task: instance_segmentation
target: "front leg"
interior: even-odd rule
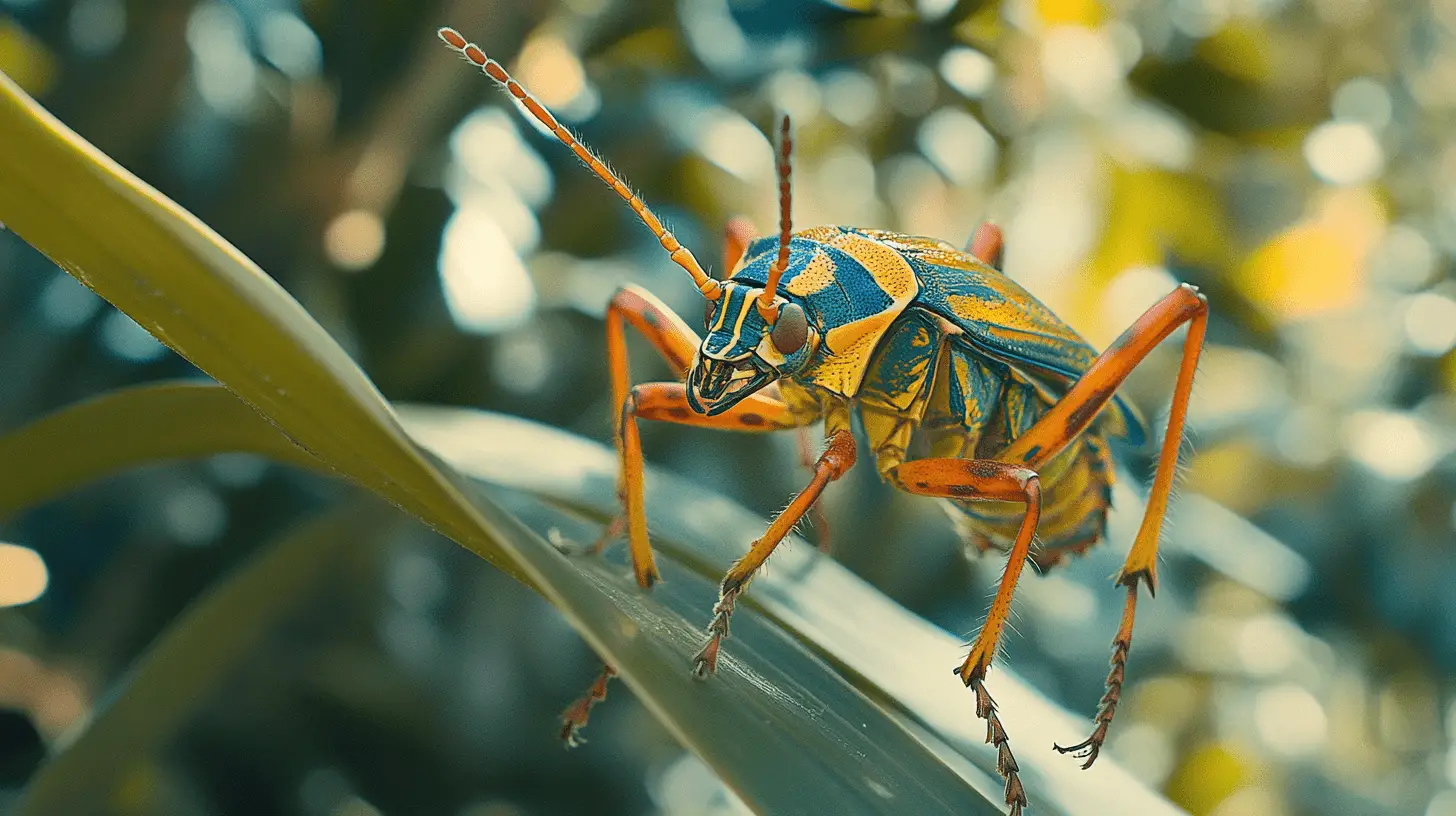
[[[753,543],[749,551],[731,567],[721,584],[719,599],[714,608],[714,618],[708,628],[709,639],[694,659],[694,675],[702,679],[715,671],[722,640],[729,636],[729,623],[737,598],[752,577],[804,515],[815,503],[829,482],[836,480],[852,467],[856,458],[855,442],[847,425],[830,433],[826,448],[817,461],[811,481],[772,522],[765,534]]]
[[[606,339],[614,413],[614,429],[621,465],[618,489],[624,508],[634,574],[640,587],[650,588],[660,577],[650,548],[643,505],[643,464],[638,429],[628,410],[629,390],[631,386],[624,327],[629,324],[647,338],[680,378],[686,372],[701,340],[684,320],[649,292],[634,286],[625,286],[615,293],[608,306],[606,318]],[[618,525],[615,521],[608,532]]]
[[[750,431],[774,431],[803,426],[818,417],[803,404],[796,409],[772,395],[779,389],[768,389],[749,395],[736,405],[713,417],[700,414],[687,405],[687,383],[646,383],[630,388],[623,401],[617,425],[617,447],[622,453],[623,471],[639,474],[635,481],[623,479],[625,485],[636,485],[635,491],[623,490],[623,498],[628,504],[629,520],[633,510],[642,514],[642,449],[636,441],[636,420],[649,420],[725,430]],[[561,740],[570,748],[582,742],[581,733],[591,716],[591,708],[607,697],[607,685],[617,673],[612,666],[604,666],[589,690],[562,712]],[[644,553],[651,576],[657,576],[657,569],[652,563],[652,549],[644,545]],[[617,518],[607,529],[606,537],[614,535],[621,522]],[[641,519],[641,527],[645,543],[646,521]],[[640,565],[633,547],[633,567]],[[658,345],[667,357],[667,350]]]

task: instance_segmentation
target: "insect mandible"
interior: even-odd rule
[[[1110,437],[1141,443],[1146,433],[1139,416],[1114,392],[1154,347],[1185,323],[1188,328],[1163,442],[1141,527],[1113,584],[1127,590],[1123,616],[1112,646],[1112,667],[1089,739],[1061,751],[1095,762],[1120,700],[1140,583],[1156,592],[1158,546],[1208,314],[1206,298],[1184,283],[1153,306],[1100,355],[1053,313],[998,269],[1001,237],[996,227],[982,226],[965,252],[941,240],[861,228],[830,226],[791,231],[790,122],[784,116],[779,133],[780,230],[777,236],[746,242],[730,236],[724,259],[732,271],[726,280],[713,279],[638,196],[500,66],[453,29],[443,28],[439,37],[504,88],[630,206],[706,300],[703,338],[652,294],[634,286],[622,287],[607,306],[607,342],[625,524],[636,582],[648,589],[658,580],[643,507],[643,461],[637,423],[641,419],[748,432],[777,431],[823,422],[826,444],[809,482],[724,576],[705,644],[692,663],[697,676],[714,672],[736,602],[754,575],[831,482],[849,470],[858,456],[850,416],[857,411],[879,474],[902,491],[947,500],[972,546],[1008,550],[1008,563],[983,626],[956,674],[975,694],[975,714],[986,721],[1012,816],[1028,805],[1015,760],[985,681],[1009,616],[1013,593],[1027,560],[1049,569],[1068,553],[1081,553],[1104,536],[1113,478]],[[626,355],[625,326],[643,334],[683,380],[632,385]],[[605,693],[608,667],[585,699],[568,710],[562,734],[570,740]],[[923,437],[930,455],[908,459],[911,438]]]

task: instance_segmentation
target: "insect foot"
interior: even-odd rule
[[[626,532],[628,520],[626,514],[620,514],[605,528],[603,532],[590,546],[586,551],[587,554],[598,556],[602,554],[610,542]]]
[[[1107,690],[1100,701],[1094,729],[1088,739],[1079,744],[1067,747],[1054,744],[1054,749],[1063,754],[1072,754],[1077,757],[1086,759],[1081,768],[1088,769],[1096,761],[1119,703],[1125,676],[1126,664],[1130,647],[1130,640],[1119,639],[1114,641],[1111,662],[1112,667],[1106,681]]]
[[[1106,692],[1100,701],[1093,732],[1088,739],[1076,745],[1065,748],[1054,744],[1054,749],[1063,754],[1071,753],[1086,760],[1082,768],[1090,768],[1097,758],[1120,702],[1134,623],[1138,588],[1136,573],[1128,585],[1128,595],[1125,603],[1122,622],[1112,644],[1111,669],[1106,680]]]
[[[600,556],[613,539],[623,534],[626,529],[626,516],[617,516],[591,544],[584,545],[562,533],[558,528],[553,527],[547,530],[547,541],[560,553],[569,557]]]
[[[745,585],[741,582],[735,581],[731,577],[725,580],[720,590],[719,599],[714,608],[714,617],[707,629],[709,639],[700,651],[695,655],[693,663],[693,676],[702,681],[715,672],[722,640],[729,638],[729,623],[737,598]]]
[[[1019,767],[1009,747],[1009,738],[999,719],[995,702],[984,686],[984,668],[978,667],[967,672],[964,667],[955,671],[974,692],[976,697],[976,715],[987,722],[986,742],[997,749],[997,770],[1005,780],[1004,797],[1009,809],[1009,816],[1020,816],[1029,803],[1019,775]]]
[[[566,748],[574,748],[586,742],[579,734],[588,723],[592,709],[597,703],[605,700],[609,682],[617,673],[611,665],[603,665],[601,672],[585,694],[573,703],[563,712],[560,737]]]

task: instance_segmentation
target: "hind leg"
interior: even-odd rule
[[[1084,769],[1096,760],[1120,698],[1134,620],[1138,585],[1145,582],[1151,595],[1157,591],[1156,569],[1160,533],[1171,490],[1194,377],[1205,334],[1208,310],[1206,299],[1192,286],[1184,284],[1155,304],[1104,352],[1061,400],[997,459],[1036,468],[1062,449],[1091,423],[1125,378],[1154,347],[1184,323],[1189,327],[1159,460],[1141,526],[1114,584],[1128,588],[1122,623],[1113,644],[1112,668],[1091,736],[1081,744],[1062,750],[1086,758]]]

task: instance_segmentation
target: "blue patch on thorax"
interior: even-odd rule
[[[779,294],[801,303],[821,334],[837,327],[881,313],[894,302],[880,287],[866,268],[850,254],[836,247],[817,241],[794,236],[791,240],[789,265],[780,283]],[[761,287],[767,284],[769,268],[777,256],[778,238],[761,238],[750,244],[746,256],[749,260],[741,270],[733,276],[733,280]],[[834,265],[834,281],[829,286],[805,296],[792,296],[787,291],[787,286],[808,267],[817,252],[823,252]]]

